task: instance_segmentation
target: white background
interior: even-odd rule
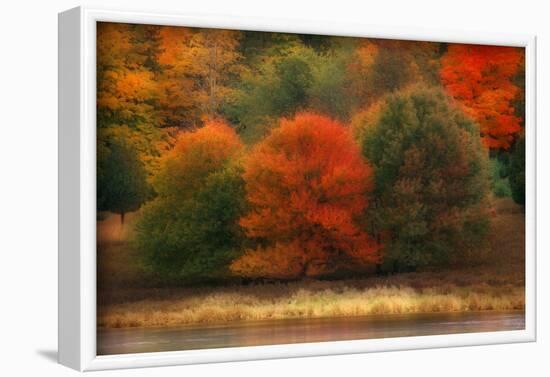
[[[538,169],[538,258],[537,263],[538,343],[413,351],[298,359],[98,372],[106,376],[276,376],[313,375],[317,376],[352,375],[415,376],[550,376],[550,316],[549,309],[550,259],[547,254],[550,243],[550,214],[548,165],[550,158],[548,123],[550,94],[548,86],[550,61],[550,12],[544,1],[528,0],[518,1],[460,0],[450,1],[396,0],[356,1],[340,0],[324,1],[274,0],[270,1],[218,0],[170,1],[166,0],[100,1],[4,1],[1,12],[0,35],[0,212],[0,376],[67,376],[78,374],[55,363],[57,344],[57,12],[82,4],[129,8],[135,10],[209,12],[253,17],[264,16],[291,19],[329,20],[376,25],[433,29],[537,34],[538,38]]]

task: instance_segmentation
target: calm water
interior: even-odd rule
[[[399,337],[445,334],[515,330],[525,329],[525,316],[523,312],[472,312],[468,313],[435,313],[342,318],[296,319],[288,320],[246,321],[213,326],[193,326],[150,328],[98,329],[98,355],[184,350],[227,347],[266,345],[278,344]]]

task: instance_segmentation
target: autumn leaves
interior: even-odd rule
[[[153,182],[157,197],[144,207],[136,228],[138,250],[143,252],[150,267],[175,279],[207,279],[221,276],[229,270],[234,275],[246,277],[296,278],[326,274],[349,264],[371,265],[379,259],[379,247],[360,225],[359,220],[368,204],[367,194],[372,187],[372,169],[363,159],[359,148],[343,125],[326,117],[302,112],[292,119],[283,119],[277,129],[247,152],[232,128],[220,122],[210,122],[197,131],[181,134],[172,151],[163,157],[160,169]]]
[[[441,61],[442,67],[440,72],[442,82],[449,94],[458,100],[465,112],[479,123],[484,144],[488,147],[496,149],[500,148],[509,149],[521,131],[521,124],[523,120],[517,113],[513,105],[524,83],[520,79],[525,66],[525,57],[520,49],[509,47],[482,46],[472,45],[457,45],[449,46],[448,51]]]
[[[322,275],[350,264],[371,264],[377,261],[379,247],[357,222],[368,205],[367,194],[372,189],[372,169],[362,157],[359,148],[343,125],[328,118],[310,113],[302,113],[291,119],[283,119],[280,126],[265,139],[254,147],[245,161],[243,176],[250,210],[239,222],[248,237],[263,240],[254,248],[248,249],[243,256],[232,263],[231,270],[241,276],[291,278]]]
[[[496,154],[511,149],[522,132],[521,112],[523,57],[522,49],[497,47],[296,35],[102,23],[98,24],[98,209],[122,214],[140,207],[133,241],[147,268],[170,281],[202,281],[233,277],[291,279],[324,276],[341,271],[363,272],[376,264],[383,271],[406,271],[429,265],[449,263],[485,248],[488,203],[487,146]]]
[[[354,140],[348,127],[327,117],[307,112],[282,119],[266,138],[251,147],[244,147],[233,129],[221,122],[211,122],[196,131],[181,134],[173,150],[162,158],[160,170],[153,181],[157,197],[143,208],[136,229],[138,250],[142,252],[150,268],[168,278],[179,281],[227,278],[231,277],[290,279],[326,276],[336,273],[362,273],[377,264],[382,270],[400,272],[428,265],[446,264],[462,259],[471,260],[470,252],[481,253],[486,245],[489,204],[488,157],[479,137],[479,128],[455,107],[444,93],[436,89],[420,87],[387,97],[359,140]]]
[[[233,129],[222,122],[212,122],[193,132],[181,133],[173,149],[161,158],[159,172],[153,177],[153,186],[158,196],[143,206],[136,228],[135,244],[147,267],[162,278],[171,281],[203,281],[227,277],[227,266],[240,251],[243,241],[243,232],[238,223],[238,219],[244,212],[245,207],[241,160],[244,147]]]

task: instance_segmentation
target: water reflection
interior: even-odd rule
[[[445,334],[515,330],[525,329],[525,316],[523,312],[476,312],[472,313],[438,313],[336,318],[294,319],[289,320],[245,321],[219,325],[152,328],[98,329],[98,355],[183,350],[228,347],[331,341],[415,336]]]

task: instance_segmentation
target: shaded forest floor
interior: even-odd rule
[[[310,281],[256,285],[189,288],[154,288],[154,280],[140,270],[132,251],[123,240],[128,234],[121,234],[117,216],[112,216],[98,223],[98,233],[102,235],[98,245],[98,327],[137,327],[170,326],[203,323],[220,323],[238,320],[248,320],[347,316],[406,313],[496,310],[524,310],[525,258],[525,217],[521,208],[507,198],[496,200],[496,215],[492,218],[491,239],[492,249],[481,264],[474,266],[457,266],[443,270],[416,272],[338,281]]]

